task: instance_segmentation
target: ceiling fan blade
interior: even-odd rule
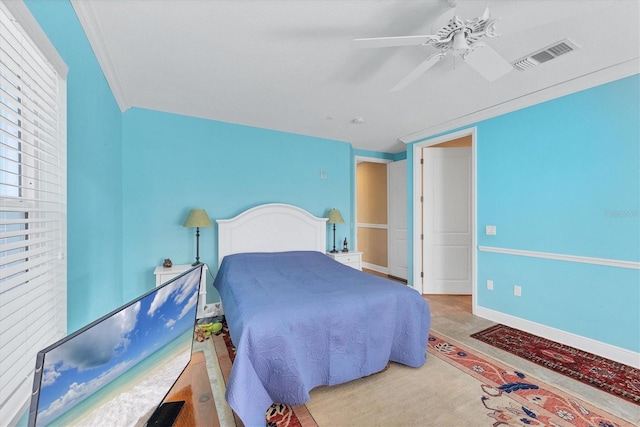
[[[483,42],[482,44],[462,58],[480,74],[489,81],[493,81],[507,73],[513,69],[512,65],[508,62],[494,50]]]
[[[394,86],[389,91],[397,91],[405,87],[414,81],[446,55],[446,51],[441,51],[430,56]]]
[[[391,37],[369,38],[362,38],[353,40],[355,47],[362,48],[376,48],[387,47],[412,46],[421,45],[429,40],[434,36],[428,35],[420,35],[418,36],[405,36]]]

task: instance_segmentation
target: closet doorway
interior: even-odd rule
[[[387,165],[390,161],[364,158],[356,158],[356,204],[356,245],[357,251],[362,252],[362,266],[367,269],[388,275],[388,180]]]
[[[355,199],[356,235],[355,247],[357,251],[362,252],[362,264],[364,268],[403,281],[407,280],[408,272],[407,263],[408,243],[407,216],[407,177],[406,160],[394,161],[363,157],[355,157]]]

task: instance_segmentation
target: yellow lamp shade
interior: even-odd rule
[[[186,227],[211,227],[212,223],[208,215],[204,209],[192,209],[189,214],[183,226]]]
[[[328,215],[328,221],[326,221],[330,224],[340,223],[344,223],[344,220],[339,210],[334,208],[329,210]]]

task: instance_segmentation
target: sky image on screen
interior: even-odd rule
[[[38,355],[43,358],[41,368],[37,365],[34,383],[35,397],[37,405],[30,418],[30,425],[107,425],[132,425],[149,418],[190,360],[202,267],[197,267],[101,318],[86,327],[43,350]]]

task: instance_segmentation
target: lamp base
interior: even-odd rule
[[[334,249],[329,252],[331,253],[338,253],[339,251],[335,249]]]

